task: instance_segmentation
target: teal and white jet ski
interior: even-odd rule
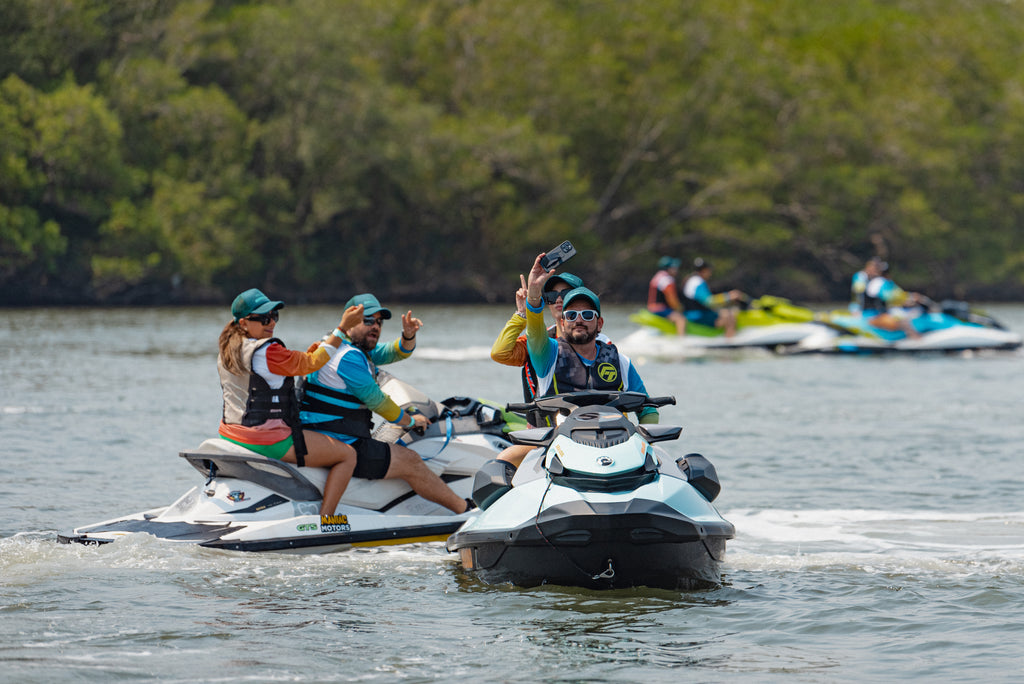
[[[675,589],[703,588],[720,584],[720,565],[724,559],[726,541],[734,536],[734,528],[712,504],[721,487],[711,462],[697,453],[675,458],[655,444],[679,438],[681,427],[634,424],[625,414],[649,406],[675,404],[673,397],[651,398],[636,392],[587,391],[548,397],[506,408],[517,412],[537,409],[565,417],[558,426],[511,432],[514,443],[536,446],[517,469],[503,461],[490,461],[475,478],[473,497],[482,510],[448,539],[447,548],[459,554],[463,568],[489,582],[532,586],[546,583],[594,588],[645,586]]]
[[[787,349],[787,353],[866,354],[893,353],[954,352],[989,350],[1014,350],[1022,347],[1022,337],[985,312],[971,307],[967,303],[949,300],[938,304],[929,300],[926,307],[912,307],[906,311],[906,321],[915,333],[910,335],[904,330],[888,330],[871,325],[871,317],[857,313],[835,312],[826,317],[828,324]]]

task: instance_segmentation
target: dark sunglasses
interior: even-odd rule
[[[599,315],[596,310],[588,309],[583,310],[566,310],[562,312],[562,317],[569,322],[573,322],[579,317],[588,322],[596,319]]]
[[[260,323],[262,325],[266,326],[272,321],[276,322],[279,318],[279,314],[276,310],[266,314],[256,314],[248,316],[246,320]]]
[[[371,316],[363,318],[363,325],[368,326],[378,325],[382,326],[383,320],[384,319]]]
[[[568,289],[564,289],[559,291],[549,291],[543,293],[542,297],[545,302],[549,304],[553,304],[564,297]]]

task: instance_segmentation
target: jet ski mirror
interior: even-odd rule
[[[681,433],[682,428],[678,426],[651,424],[646,425],[637,425],[635,430],[649,443],[653,443],[678,439]]]
[[[515,431],[509,433],[508,436],[513,443],[531,446],[548,446],[553,439],[555,432],[554,428],[548,427],[541,427]]]

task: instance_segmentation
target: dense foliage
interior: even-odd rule
[[[714,259],[718,284],[808,300],[842,298],[851,273],[872,253],[888,258],[901,285],[940,296],[1018,298],[1024,295],[1024,154],[1024,3],[993,0],[903,0],[679,2],[675,0],[235,0],[5,0],[0,6],[0,303],[216,301],[255,284],[282,298],[335,302],[364,289],[409,300],[507,301],[534,255],[568,237],[581,251],[571,267],[610,299],[640,299],[660,254]]]

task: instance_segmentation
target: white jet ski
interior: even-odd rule
[[[105,544],[132,533],[148,533],[163,540],[229,550],[324,553],[356,547],[443,540],[477,511],[458,515],[415,494],[403,480],[352,480],[333,516],[318,515],[327,468],[299,467],[262,456],[220,438],[205,440],[197,450],[179,454],[205,479],[170,505],[76,528],[72,533],[58,535],[59,542],[92,545]],[[499,405],[457,396],[438,404],[402,381],[381,372],[381,387],[403,408],[414,408],[433,421],[421,435],[385,424],[376,430],[375,437],[387,442],[389,432],[423,457],[426,463],[460,496],[469,497],[474,475],[481,466],[511,444],[506,435],[506,415]],[[509,416],[510,421],[525,425],[517,416]]]
[[[704,588],[718,584],[727,540],[734,536],[734,526],[723,518],[712,503],[721,489],[714,466],[698,453],[675,458],[654,443],[677,439],[682,428],[662,425],[635,425],[624,413],[675,402],[673,397],[650,398],[635,392],[588,391],[554,396],[507,408],[515,412],[538,409],[568,415],[559,426],[512,432],[514,443],[536,446],[516,471],[510,463],[495,460],[485,465],[475,479],[473,497],[482,510],[447,540],[448,550],[459,554],[463,568],[488,582],[533,586],[547,583],[600,589],[640,586],[680,589]]]

